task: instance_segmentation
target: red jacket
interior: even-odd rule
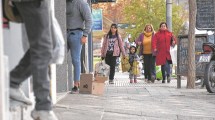
[[[176,40],[172,33],[173,32],[171,32],[167,30],[160,30],[154,35],[152,43],[152,47],[154,51],[157,49],[156,56],[156,65],[164,65],[166,62],[166,60],[171,60],[170,51],[171,38],[173,38],[173,39],[176,43]]]

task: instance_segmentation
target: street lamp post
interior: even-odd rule
[[[166,22],[169,30],[172,31],[172,0],[166,0]]]

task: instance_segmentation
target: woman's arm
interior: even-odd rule
[[[120,35],[118,36],[119,46],[119,47],[123,55],[124,57],[125,55],[125,53],[124,44]]]
[[[105,57],[105,47],[107,43],[106,44],[107,39],[107,35],[104,35],[103,40],[101,51],[101,57]]]

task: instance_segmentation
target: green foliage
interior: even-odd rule
[[[145,26],[145,24],[152,24],[154,28],[154,29],[156,32],[159,28],[159,24],[164,21],[166,21],[166,4],[164,0],[132,0],[123,10],[125,17],[125,21],[126,21],[131,24],[135,24],[136,26],[136,28],[132,29],[127,29],[126,32],[131,33],[132,37],[132,41],[139,36],[139,35],[143,30]],[[173,4],[172,15],[172,21],[173,31],[176,36],[177,36],[182,26],[182,25],[185,20],[187,16],[185,16],[186,14],[182,8],[182,6],[177,6]]]

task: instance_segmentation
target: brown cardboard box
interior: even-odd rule
[[[93,81],[92,86],[92,90],[91,94],[98,95],[102,95],[104,92],[104,88],[105,84],[104,83],[100,83],[95,81]]]
[[[100,76],[97,75],[95,78],[95,81],[99,83],[104,83],[107,79],[108,81],[108,77]]]
[[[87,94],[102,95],[104,92],[104,88],[105,84],[104,82],[109,78],[107,77],[98,76],[94,79],[96,80],[94,82],[93,74],[89,73],[91,74],[82,73],[80,77],[80,86],[79,93]]]
[[[90,74],[82,73],[80,77],[80,84],[79,93],[91,94],[92,90],[93,76],[93,74],[89,73]]]

